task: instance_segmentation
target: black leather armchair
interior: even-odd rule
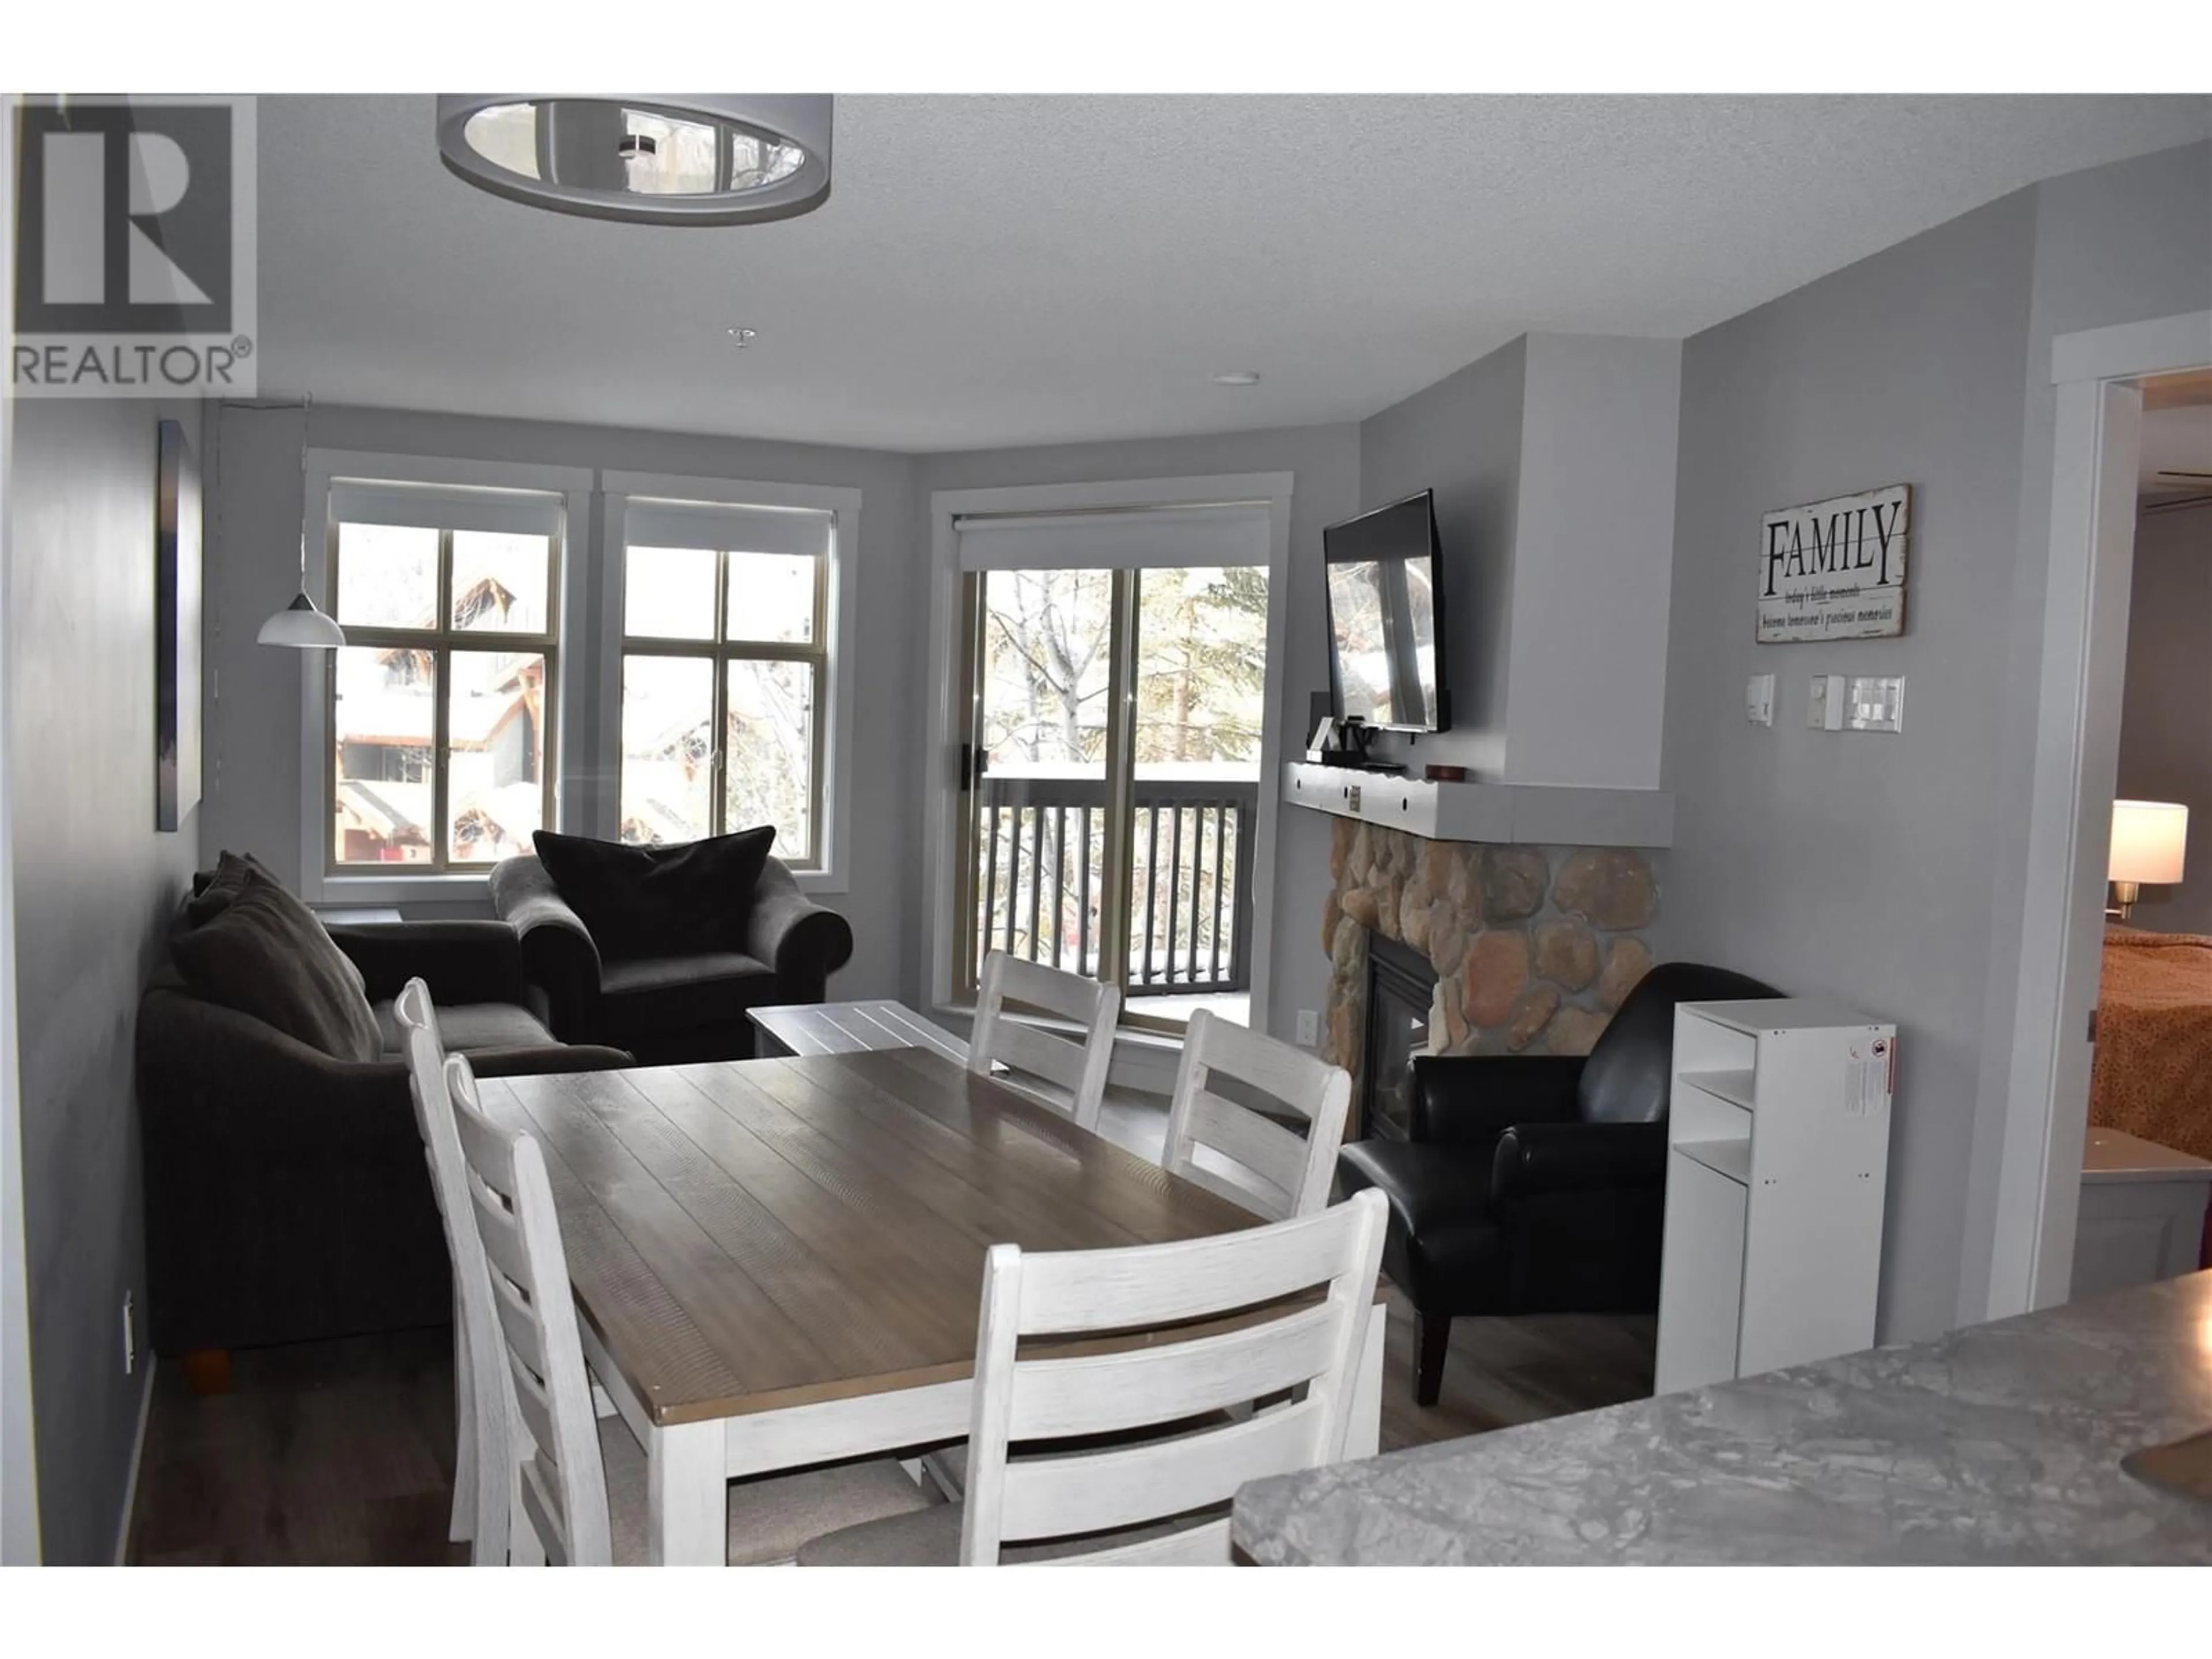
[[[1408,1073],[1408,1139],[1356,1141],[1340,1153],[1339,1182],[1346,1193],[1374,1186],[1391,1205],[1384,1270],[1414,1304],[1417,1332],[1416,1401],[1437,1402],[1451,1320],[1457,1315],[1649,1311],[1657,1307],[1674,1004],[1774,997],[1772,987],[1726,969],[1677,963],[1656,966],[1628,996],[1588,1056],[1416,1057]]]

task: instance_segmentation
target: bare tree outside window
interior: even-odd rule
[[[1174,568],[1129,571],[994,569],[980,574],[974,706],[980,760],[973,838],[976,961],[994,949],[1125,984],[1131,996],[1238,991],[1249,979],[1250,840],[1257,799],[1267,659],[1267,573],[1263,567]],[[1115,678],[1111,623],[1117,583],[1136,583],[1136,629],[1124,677],[1132,690],[1131,889],[1117,899],[1109,858],[1108,716]],[[1124,905],[1130,960],[1118,966],[1102,958],[1107,908]]]

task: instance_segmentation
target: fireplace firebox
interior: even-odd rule
[[[1428,1052],[1430,1017],[1438,978],[1425,954],[1371,931],[1368,937],[1365,1035],[1355,1134],[1403,1140],[1409,1132],[1406,1086],[1412,1057]]]

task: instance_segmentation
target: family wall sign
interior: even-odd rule
[[[1770,513],[1763,520],[1759,579],[1757,640],[1763,642],[1871,638],[1902,635],[1905,623],[1908,545],[1911,531],[1911,486],[1902,484]]]

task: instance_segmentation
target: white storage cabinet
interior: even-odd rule
[[[1897,1038],[1895,1028],[1826,999],[1776,999],[1678,1005],[1675,1016],[1656,1387],[1661,1394],[1860,1350],[1873,1346]]]

